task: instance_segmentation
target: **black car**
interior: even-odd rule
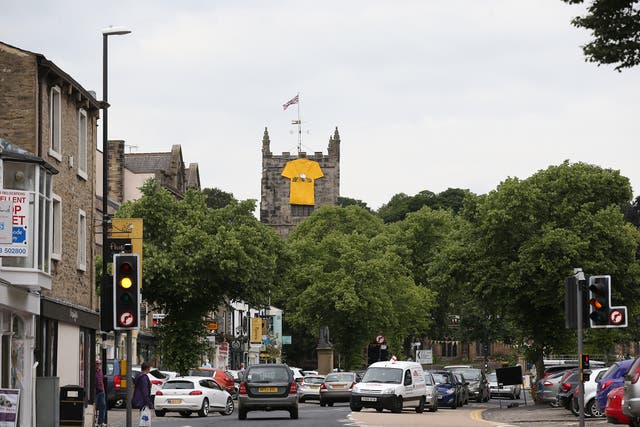
[[[462,373],[454,373],[454,377],[458,383],[459,388],[460,392],[459,399],[460,406],[469,404],[469,382],[467,381]]]
[[[469,398],[473,398],[478,402],[485,402],[489,400],[490,396],[489,384],[486,376],[483,370],[481,369],[469,367],[456,367],[447,369],[455,373],[461,373],[468,383],[469,393]]]
[[[571,406],[573,395],[575,390],[579,384],[579,369],[573,369],[567,371],[559,383],[557,399],[558,404],[568,410],[571,410]]]

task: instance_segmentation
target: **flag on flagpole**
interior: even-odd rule
[[[289,106],[294,104],[298,104],[299,100],[299,95],[296,95],[295,97],[283,104],[283,110],[286,110]]]

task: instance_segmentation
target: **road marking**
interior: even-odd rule
[[[477,410],[472,410],[469,415],[472,420],[477,421],[484,422],[499,427],[518,427],[513,425],[508,424],[504,424],[488,420],[482,418],[482,413],[486,410],[484,409],[475,409]]]

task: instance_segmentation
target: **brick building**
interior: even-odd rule
[[[0,136],[6,143],[0,157],[3,177],[1,189],[25,191],[29,195],[27,236],[24,256],[0,256],[0,279],[0,327],[2,334],[0,357],[0,386],[21,389],[19,426],[35,425],[41,406],[35,404],[34,384],[38,385],[41,377],[58,377],[60,385],[75,384],[87,389],[92,388],[96,332],[99,328],[98,301],[95,284],[94,247],[94,202],[95,186],[94,165],[100,102],[70,76],[42,55],[17,48],[0,42]],[[17,246],[15,220],[12,239],[8,245]]]
[[[284,152],[280,155],[273,155],[270,149],[270,140],[268,132],[265,127],[262,143],[262,172],[261,187],[260,220],[264,223],[271,225],[281,236],[286,237],[302,220],[311,215],[316,208],[327,205],[337,205],[340,188],[340,138],[337,127],[329,139],[328,150],[328,155],[316,151],[312,156],[302,151],[295,154]]]

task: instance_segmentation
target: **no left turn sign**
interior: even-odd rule
[[[385,338],[384,335],[381,334],[377,336],[376,337],[375,339],[377,344],[383,344],[385,342]]]

